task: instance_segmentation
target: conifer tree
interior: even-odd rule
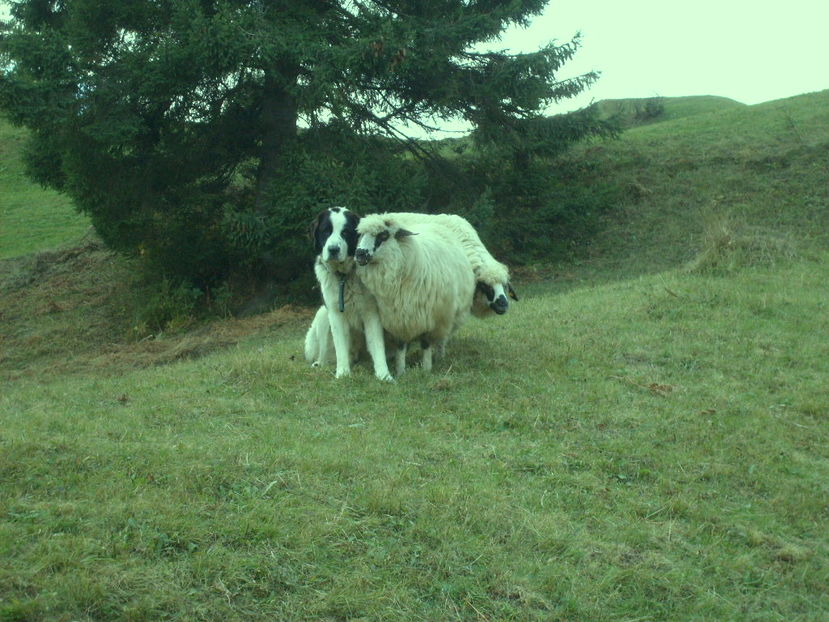
[[[578,48],[578,40],[546,46],[533,53],[513,54],[498,50],[498,36],[510,25],[525,25],[545,7],[547,0],[142,0],[103,2],[97,0],[18,0],[10,3],[12,18],[0,38],[0,112],[32,132],[27,154],[28,170],[35,180],[69,194],[111,247],[149,257],[164,268],[202,284],[226,275],[234,266],[281,266],[289,279],[305,242],[300,232],[320,203],[356,200],[358,209],[408,208],[417,178],[409,158],[398,157],[397,143],[417,152],[424,148],[407,137],[405,127],[425,128],[446,120],[469,121],[483,141],[526,143],[547,104],[577,95],[597,77],[593,73],[560,82],[556,73]],[[568,133],[566,142],[592,130],[589,122]]]

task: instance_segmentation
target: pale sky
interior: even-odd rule
[[[600,80],[585,94],[552,107],[548,113],[569,111],[603,99],[714,95],[727,97],[749,105],[829,88],[829,0],[765,0],[697,0],[693,2],[674,2],[667,0],[551,0],[544,14],[535,18],[528,29],[511,29],[491,48],[518,51],[533,51],[549,41],[566,42],[577,32],[582,32],[582,46],[575,58],[565,64],[557,77],[561,79],[594,70],[601,72]],[[0,0],[0,14],[7,13],[7,3]]]
[[[496,47],[508,47],[516,51],[530,51],[551,40],[564,43],[577,32],[582,32],[582,47],[575,57],[564,66],[557,77],[562,78],[594,70],[601,72],[601,78],[586,95],[566,102],[551,111],[560,112],[584,106],[592,100],[662,96],[717,95],[752,104],[829,88],[829,0],[774,0],[763,2],[744,0],[697,0],[693,2],[673,2],[665,0],[551,0],[544,14],[536,18],[527,30],[511,29]]]

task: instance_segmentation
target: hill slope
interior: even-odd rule
[[[828,333],[824,282],[829,278],[829,256],[781,268],[751,268],[717,277],[669,273],[552,295],[529,295],[504,318],[465,325],[433,376],[414,370],[390,386],[377,382],[365,366],[343,381],[301,360],[302,323],[249,338],[235,347],[153,368],[18,379],[0,395],[0,613],[8,620],[126,619],[367,620],[752,619],[818,620],[829,616],[829,543],[825,527],[829,474],[829,439],[825,379],[829,373],[829,343],[814,336]]]
[[[75,211],[69,199],[55,192],[41,188],[31,183],[24,175],[21,151],[26,133],[21,129],[14,128],[0,117],[0,259],[15,257],[52,248],[75,241],[90,227],[89,219]]]
[[[672,121],[639,127],[626,132],[620,140],[580,147],[576,155],[590,160],[617,184],[627,189],[628,202],[609,210],[605,229],[593,249],[594,259],[604,268],[630,274],[666,269],[691,260],[716,238],[754,238],[759,245],[787,247],[790,243],[804,250],[828,245],[829,236],[829,91],[759,105],[691,116]]]
[[[717,113],[746,106],[734,100],[722,97],[710,96],[693,96],[689,97],[656,97],[648,99],[619,99],[603,100],[597,103],[602,115],[608,117],[614,116],[620,119],[625,127],[633,127],[650,123],[670,121],[700,114]]]
[[[101,318],[110,314],[128,328],[118,264],[91,240],[84,249],[0,262],[5,295],[0,302],[4,382],[0,407],[0,620],[158,619],[333,620],[817,620],[829,617],[829,537],[825,528],[829,485],[829,408],[824,387],[829,365],[826,283],[829,278],[827,92],[763,106],[699,115],[630,130],[620,141],[584,146],[578,153],[628,189],[629,203],[608,212],[605,232],[580,264],[535,267],[517,283],[524,298],[503,317],[466,324],[432,375],[413,370],[392,385],[377,382],[363,365],[347,380],[303,363],[301,349],[307,311],[284,309],[258,324],[227,320],[192,332],[123,344]]]

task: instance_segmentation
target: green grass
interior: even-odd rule
[[[689,116],[674,121],[643,126],[626,132],[621,140],[580,147],[578,156],[589,158],[614,182],[627,190],[628,203],[611,208],[602,234],[594,243],[593,255],[605,271],[611,266],[613,275],[659,271],[693,260],[702,247],[702,241],[715,223],[727,222],[739,237],[791,237],[804,250],[829,245],[829,178],[829,91],[817,93],[755,106]]]
[[[73,242],[90,227],[88,218],[77,213],[68,198],[53,191],[44,189],[32,184],[24,175],[21,154],[26,130],[14,128],[0,118],[0,218],[0,259],[15,257]]]
[[[711,96],[692,96],[688,97],[672,97],[668,98],[658,97],[647,99],[623,99],[603,100],[598,103],[600,112],[605,116],[618,116],[624,125],[632,126],[650,123],[669,121],[701,114],[712,113],[718,113],[731,109],[744,108],[745,105],[727,98]],[[647,114],[649,104],[656,107],[660,113],[650,119]]]
[[[300,362],[301,325],[195,360],[127,373],[20,379],[3,393],[1,573],[7,619],[24,610],[31,619],[538,619],[819,619],[829,613],[826,519],[829,467],[825,379],[829,373],[829,343],[812,337],[828,330],[822,285],[829,276],[829,256],[779,271],[749,270],[729,278],[666,274],[550,296],[539,285],[506,322],[469,324],[433,376],[414,371],[392,387],[376,382],[365,367],[344,382]]]
[[[829,401],[825,398],[829,361],[827,169],[829,92],[773,104],[696,115],[630,130],[620,141],[587,146],[575,157],[591,157],[619,184],[631,184],[630,202],[609,213],[605,231],[579,263],[531,267],[518,276],[520,300],[505,317],[468,321],[432,375],[413,370],[392,385],[377,382],[364,364],[347,380],[304,364],[301,341],[314,310],[287,307],[255,318],[214,322],[180,334],[124,339],[131,332],[129,267],[95,244],[0,262],[2,331],[0,339],[0,620],[823,620],[829,618]]]

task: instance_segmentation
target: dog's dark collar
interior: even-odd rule
[[[338,309],[340,312],[344,312],[345,304],[345,288],[346,282],[349,276],[353,271],[353,267],[349,270],[345,272],[336,269],[326,262],[319,261],[324,265],[326,269],[337,277],[339,285],[338,290]]]
[[[347,274],[336,272],[339,279],[339,291],[338,308],[341,313],[345,312],[344,311],[345,305],[344,295],[345,297],[345,286],[346,282]]]

